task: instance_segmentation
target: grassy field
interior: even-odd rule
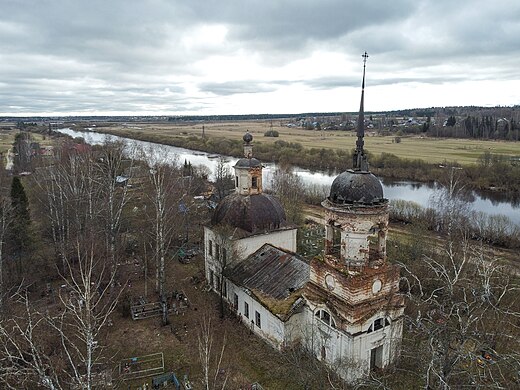
[[[14,141],[15,133],[16,135],[17,130],[11,129],[10,126],[0,126],[0,153],[4,153],[11,148]]]
[[[4,123],[0,125],[0,153],[4,153],[8,150],[11,149],[16,135],[20,131],[15,128],[15,123]],[[31,133],[32,140],[39,143],[43,146],[47,146],[52,145],[52,141],[40,134],[36,133]]]
[[[439,139],[414,136],[402,137],[400,143],[394,143],[394,136],[378,136],[368,131],[365,140],[365,146],[368,151],[376,155],[386,152],[394,154],[402,158],[413,159],[419,159],[434,163],[449,162],[457,162],[464,165],[475,163],[480,155],[487,151],[492,153],[513,156],[520,156],[520,142],[486,141],[463,139]],[[279,131],[279,138],[263,137],[264,132],[270,129],[270,121],[240,121],[238,122],[217,122],[204,124],[206,137],[222,137],[232,139],[240,139],[246,130],[250,131],[255,138],[254,142],[271,143],[280,140],[288,142],[298,142],[306,148],[345,148],[349,150],[354,149],[356,137],[354,131],[316,131],[280,126],[278,122],[273,122],[273,130]],[[163,123],[147,124],[134,124],[130,126],[122,126],[118,124],[108,127],[98,127],[97,131],[108,131],[113,133],[130,137],[135,136],[145,137],[152,134],[159,140],[166,140],[172,137],[202,136],[202,124],[175,124]]]

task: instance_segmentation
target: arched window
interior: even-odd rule
[[[331,315],[327,311],[323,310],[317,310],[315,313],[315,317],[319,318],[322,321],[328,325],[334,328],[336,328],[336,325],[334,320]]]
[[[374,331],[377,331],[386,327],[390,325],[390,322],[388,318],[377,318],[369,327],[367,331],[367,333],[370,333]]]

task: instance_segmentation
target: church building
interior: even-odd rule
[[[399,267],[387,261],[386,248],[389,214],[381,183],[370,171],[364,148],[364,97],[366,53],[364,59],[361,101],[358,122],[356,148],[352,167],[336,177],[331,186],[329,196],[322,203],[325,213],[325,232],[323,254],[308,260],[297,254],[296,239],[297,229],[287,223],[284,210],[277,197],[262,192],[262,165],[253,155],[251,133],[244,134],[244,157],[235,164],[235,192],[222,200],[215,211],[212,221],[204,230],[206,278],[212,289],[221,294],[245,324],[260,337],[277,349],[298,345],[307,349],[349,383],[367,375],[370,370],[386,367],[398,358],[402,336],[404,303],[399,293]]]

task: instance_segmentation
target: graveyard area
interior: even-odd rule
[[[129,281],[121,298],[119,308],[112,316],[113,320],[106,337],[107,355],[112,356],[114,389],[144,389],[146,384],[151,389],[153,380],[173,372],[182,386],[185,376],[195,389],[202,388],[203,372],[200,355],[201,339],[208,334],[212,340],[210,355],[210,374],[221,386],[226,380],[226,389],[251,389],[253,384],[259,383],[265,388],[300,389],[298,381],[284,374],[292,364],[289,357],[283,355],[260,340],[245,327],[238,325],[239,321],[229,309],[224,318],[220,318],[218,295],[208,291],[204,277],[202,254],[197,254],[186,265],[174,258],[167,261],[167,268],[168,324],[164,326],[160,300],[154,292],[153,277],[145,282],[143,265],[136,258],[120,267],[121,276]],[[215,363],[223,348],[222,361],[218,370]],[[170,381],[170,388],[176,388]],[[132,305],[125,304],[127,299]]]

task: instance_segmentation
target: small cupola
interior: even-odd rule
[[[238,160],[234,167],[235,173],[235,187],[236,193],[244,196],[258,194],[262,194],[262,165],[259,160],[253,157],[253,151],[252,144],[253,136],[248,131],[243,135],[244,145],[244,158]]]

